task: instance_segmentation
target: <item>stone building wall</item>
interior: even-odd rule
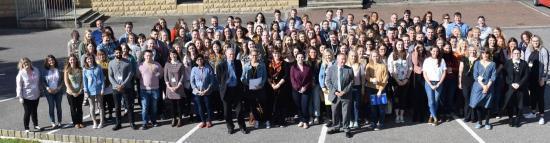
[[[275,9],[281,9],[281,10],[294,8],[298,8],[298,0],[203,0],[203,2],[193,3],[187,3],[177,4],[176,0],[91,0],[92,9],[102,13],[108,16],[155,16],[178,15],[199,14],[197,15],[206,14],[225,14],[229,13],[233,14],[244,13],[250,13],[264,11],[272,11]]]
[[[15,17],[16,15],[16,9],[15,5],[14,0],[0,0],[0,17]]]

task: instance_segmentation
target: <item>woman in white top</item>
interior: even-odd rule
[[[34,126],[34,130],[42,130],[38,125],[37,113],[37,109],[39,101],[40,93],[39,86],[40,88],[40,75],[39,71],[36,67],[32,66],[31,60],[25,57],[19,60],[18,67],[19,71],[16,77],[16,94],[19,100],[19,102],[23,104],[24,110],[24,124],[25,132],[29,132],[29,122],[31,118]]]
[[[365,65],[360,63],[359,60],[359,56],[356,51],[352,50],[348,53],[348,60],[349,58],[347,65],[351,67],[353,69],[354,77],[352,89],[352,112],[351,116],[352,116],[350,124],[351,128],[357,128],[359,127],[360,115],[360,111],[362,106],[361,103],[361,98],[363,94],[363,90],[362,88],[364,84],[364,80],[360,80],[365,78]]]
[[[434,125],[438,125],[437,113],[437,109],[439,101],[440,94],[442,93],[442,84],[445,78],[446,65],[445,62],[440,55],[440,49],[436,47],[432,47],[434,48],[430,49],[431,56],[425,59],[422,66],[423,72],[423,76],[425,80],[425,88],[428,99],[428,104],[430,113],[430,117],[428,123]]]
[[[395,46],[395,50],[389,56],[387,62],[388,70],[391,76],[395,80],[394,89],[394,98],[396,118],[395,121],[397,123],[403,123],[404,119],[403,115],[405,110],[408,106],[407,102],[409,98],[406,96],[409,92],[409,78],[411,74],[412,68],[412,62],[408,54],[407,50],[404,49],[404,42],[400,39],[398,39]]]
[[[62,114],[61,101],[64,93],[62,89],[64,84],[63,80],[63,76],[62,72],[58,68],[58,63],[56,58],[52,55],[48,55],[45,60],[44,65],[44,70],[42,71],[43,85],[44,83],[43,89],[47,99],[48,103],[49,111],[49,115],[52,126],[53,129],[57,128],[61,126]],[[56,111],[56,114],[53,112]],[[56,120],[56,116],[57,118],[57,123]]]

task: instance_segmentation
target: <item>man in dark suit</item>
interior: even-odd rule
[[[519,127],[521,114],[521,110],[523,107],[523,103],[525,99],[524,97],[528,95],[527,86],[529,69],[526,61],[520,59],[521,53],[519,49],[514,49],[512,52],[512,59],[507,61],[504,66],[506,71],[506,84],[509,85],[508,89],[505,95],[504,102],[504,108],[508,109],[509,121],[509,125],[512,127]]]
[[[241,78],[242,70],[243,72],[241,62],[235,59],[235,53],[234,49],[230,48],[226,50],[226,60],[220,62],[216,69],[217,76],[219,83],[219,91],[222,99],[224,111],[224,116],[228,130],[228,134],[233,134],[235,126],[234,126],[232,118],[233,116],[232,111],[232,107],[236,105],[237,122],[241,131],[245,134],[249,134],[245,124],[244,117],[244,106],[242,104],[243,97],[242,84],[239,79]]]
[[[346,54],[337,54],[337,62],[335,66],[331,66],[327,74],[325,81],[330,92],[329,95],[329,101],[332,102],[332,113],[333,127],[326,133],[331,134],[337,133],[342,129],[345,133],[345,137],[351,138],[352,136],[349,127],[351,111],[351,103],[352,97],[350,91],[354,77],[353,71],[350,67],[345,65],[346,61]]]

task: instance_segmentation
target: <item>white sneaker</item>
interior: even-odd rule
[[[402,116],[400,116],[400,123],[405,123],[404,117]]]
[[[529,114],[524,114],[524,117],[529,119],[537,117],[536,116],[536,115],[532,113],[527,113]]]
[[[299,122],[298,127],[303,127],[304,122],[303,124],[303,122]]]
[[[103,128],[103,123],[99,123],[97,127],[99,130],[99,128]]]
[[[400,123],[400,116],[396,116],[395,119],[395,123]]]
[[[35,126],[34,129],[39,130],[41,130],[41,127],[39,126]]]
[[[25,130],[26,133],[29,133],[31,131],[29,130]]]
[[[270,123],[270,121],[266,121],[265,125],[266,123],[266,127],[267,129],[271,128]]]
[[[544,117],[540,117],[539,122],[538,121],[539,125],[544,125],[545,124],[545,120]]]
[[[319,118],[317,117],[315,117],[313,121],[315,125],[316,124],[319,124]]]
[[[95,122],[92,127],[93,129],[97,129],[97,124]]]

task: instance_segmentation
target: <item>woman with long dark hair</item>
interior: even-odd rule
[[[425,86],[426,94],[428,98],[428,104],[430,113],[430,117],[427,123],[437,126],[439,122],[437,114],[438,112],[438,105],[440,102],[440,96],[443,91],[443,83],[445,80],[447,67],[444,58],[443,60],[440,53],[440,49],[436,47],[432,47],[430,50],[431,55],[425,59],[422,68],[423,72],[423,76],[425,80]]]
[[[52,126],[54,129],[61,126],[62,116],[62,112],[61,103],[63,95],[62,88],[63,90],[63,82],[62,71],[58,67],[58,63],[56,58],[52,55],[48,55],[45,60],[44,65],[44,69],[41,75],[42,75],[45,93],[48,103],[49,115]],[[55,115],[54,111],[57,111]],[[57,120],[55,120],[56,118],[57,116]]]

